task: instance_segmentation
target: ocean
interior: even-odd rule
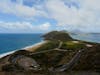
[[[83,33],[79,34],[71,34],[71,36],[75,39],[86,41],[90,42],[99,43],[100,43],[100,34],[98,33],[90,33],[84,34],[86,33],[82,34]]]
[[[6,53],[12,51],[20,49],[34,44],[39,42],[42,41],[42,37],[41,39],[42,34],[0,34],[0,54]]]
[[[1,54],[9,52],[16,50],[18,50],[25,47],[32,45],[34,45],[34,44],[39,42],[42,41],[42,37],[41,39],[42,34],[0,34],[0,54]],[[71,36],[75,39],[77,39],[87,41],[100,43],[100,34],[71,34]]]

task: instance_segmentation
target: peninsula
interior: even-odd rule
[[[100,69],[100,45],[99,43],[95,43],[83,41],[74,39],[65,31],[53,31],[48,33],[42,36],[44,41],[42,43],[32,46],[28,48],[24,48],[20,50],[14,52],[8,55],[1,58],[0,59],[0,75],[5,75],[9,72],[10,74],[8,75],[13,75],[13,72],[18,72],[14,75],[19,75],[19,73],[24,73],[24,75],[42,75],[42,74],[45,75],[51,74],[58,75],[65,75],[63,74],[57,74],[60,73],[66,73],[70,71],[89,71],[97,73],[94,75],[99,75]]]

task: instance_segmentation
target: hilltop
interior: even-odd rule
[[[74,39],[65,31],[52,31],[48,33],[47,33],[42,36],[44,39],[45,40],[49,40],[54,41],[52,40],[57,41],[59,40],[64,41],[69,41]]]

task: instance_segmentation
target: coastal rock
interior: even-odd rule
[[[12,71],[18,71],[16,70],[23,71],[28,71],[32,70],[35,71],[40,70],[40,66],[39,65],[35,60],[30,57],[28,57],[28,54],[31,53],[25,50],[20,50],[18,51],[14,52],[16,53],[11,54],[8,60],[9,62],[9,64],[7,64],[3,66],[2,65],[2,70],[10,71],[14,70]]]

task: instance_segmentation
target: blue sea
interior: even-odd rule
[[[32,45],[41,41],[42,41],[42,37],[41,39],[42,34],[0,34],[0,54],[12,51],[20,49],[25,47],[28,46]],[[100,43],[100,34],[72,34],[71,36],[76,39],[87,41]]]
[[[71,34],[71,36],[75,39],[86,41],[91,42],[100,43],[100,33],[86,33],[88,34],[84,33],[80,33],[82,34]]]
[[[0,34],[0,54],[8,52],[19,49],[24,48],[24,47],[32,45],[41,41],[42,41],[42,37],[41,39],[42,34]]]

